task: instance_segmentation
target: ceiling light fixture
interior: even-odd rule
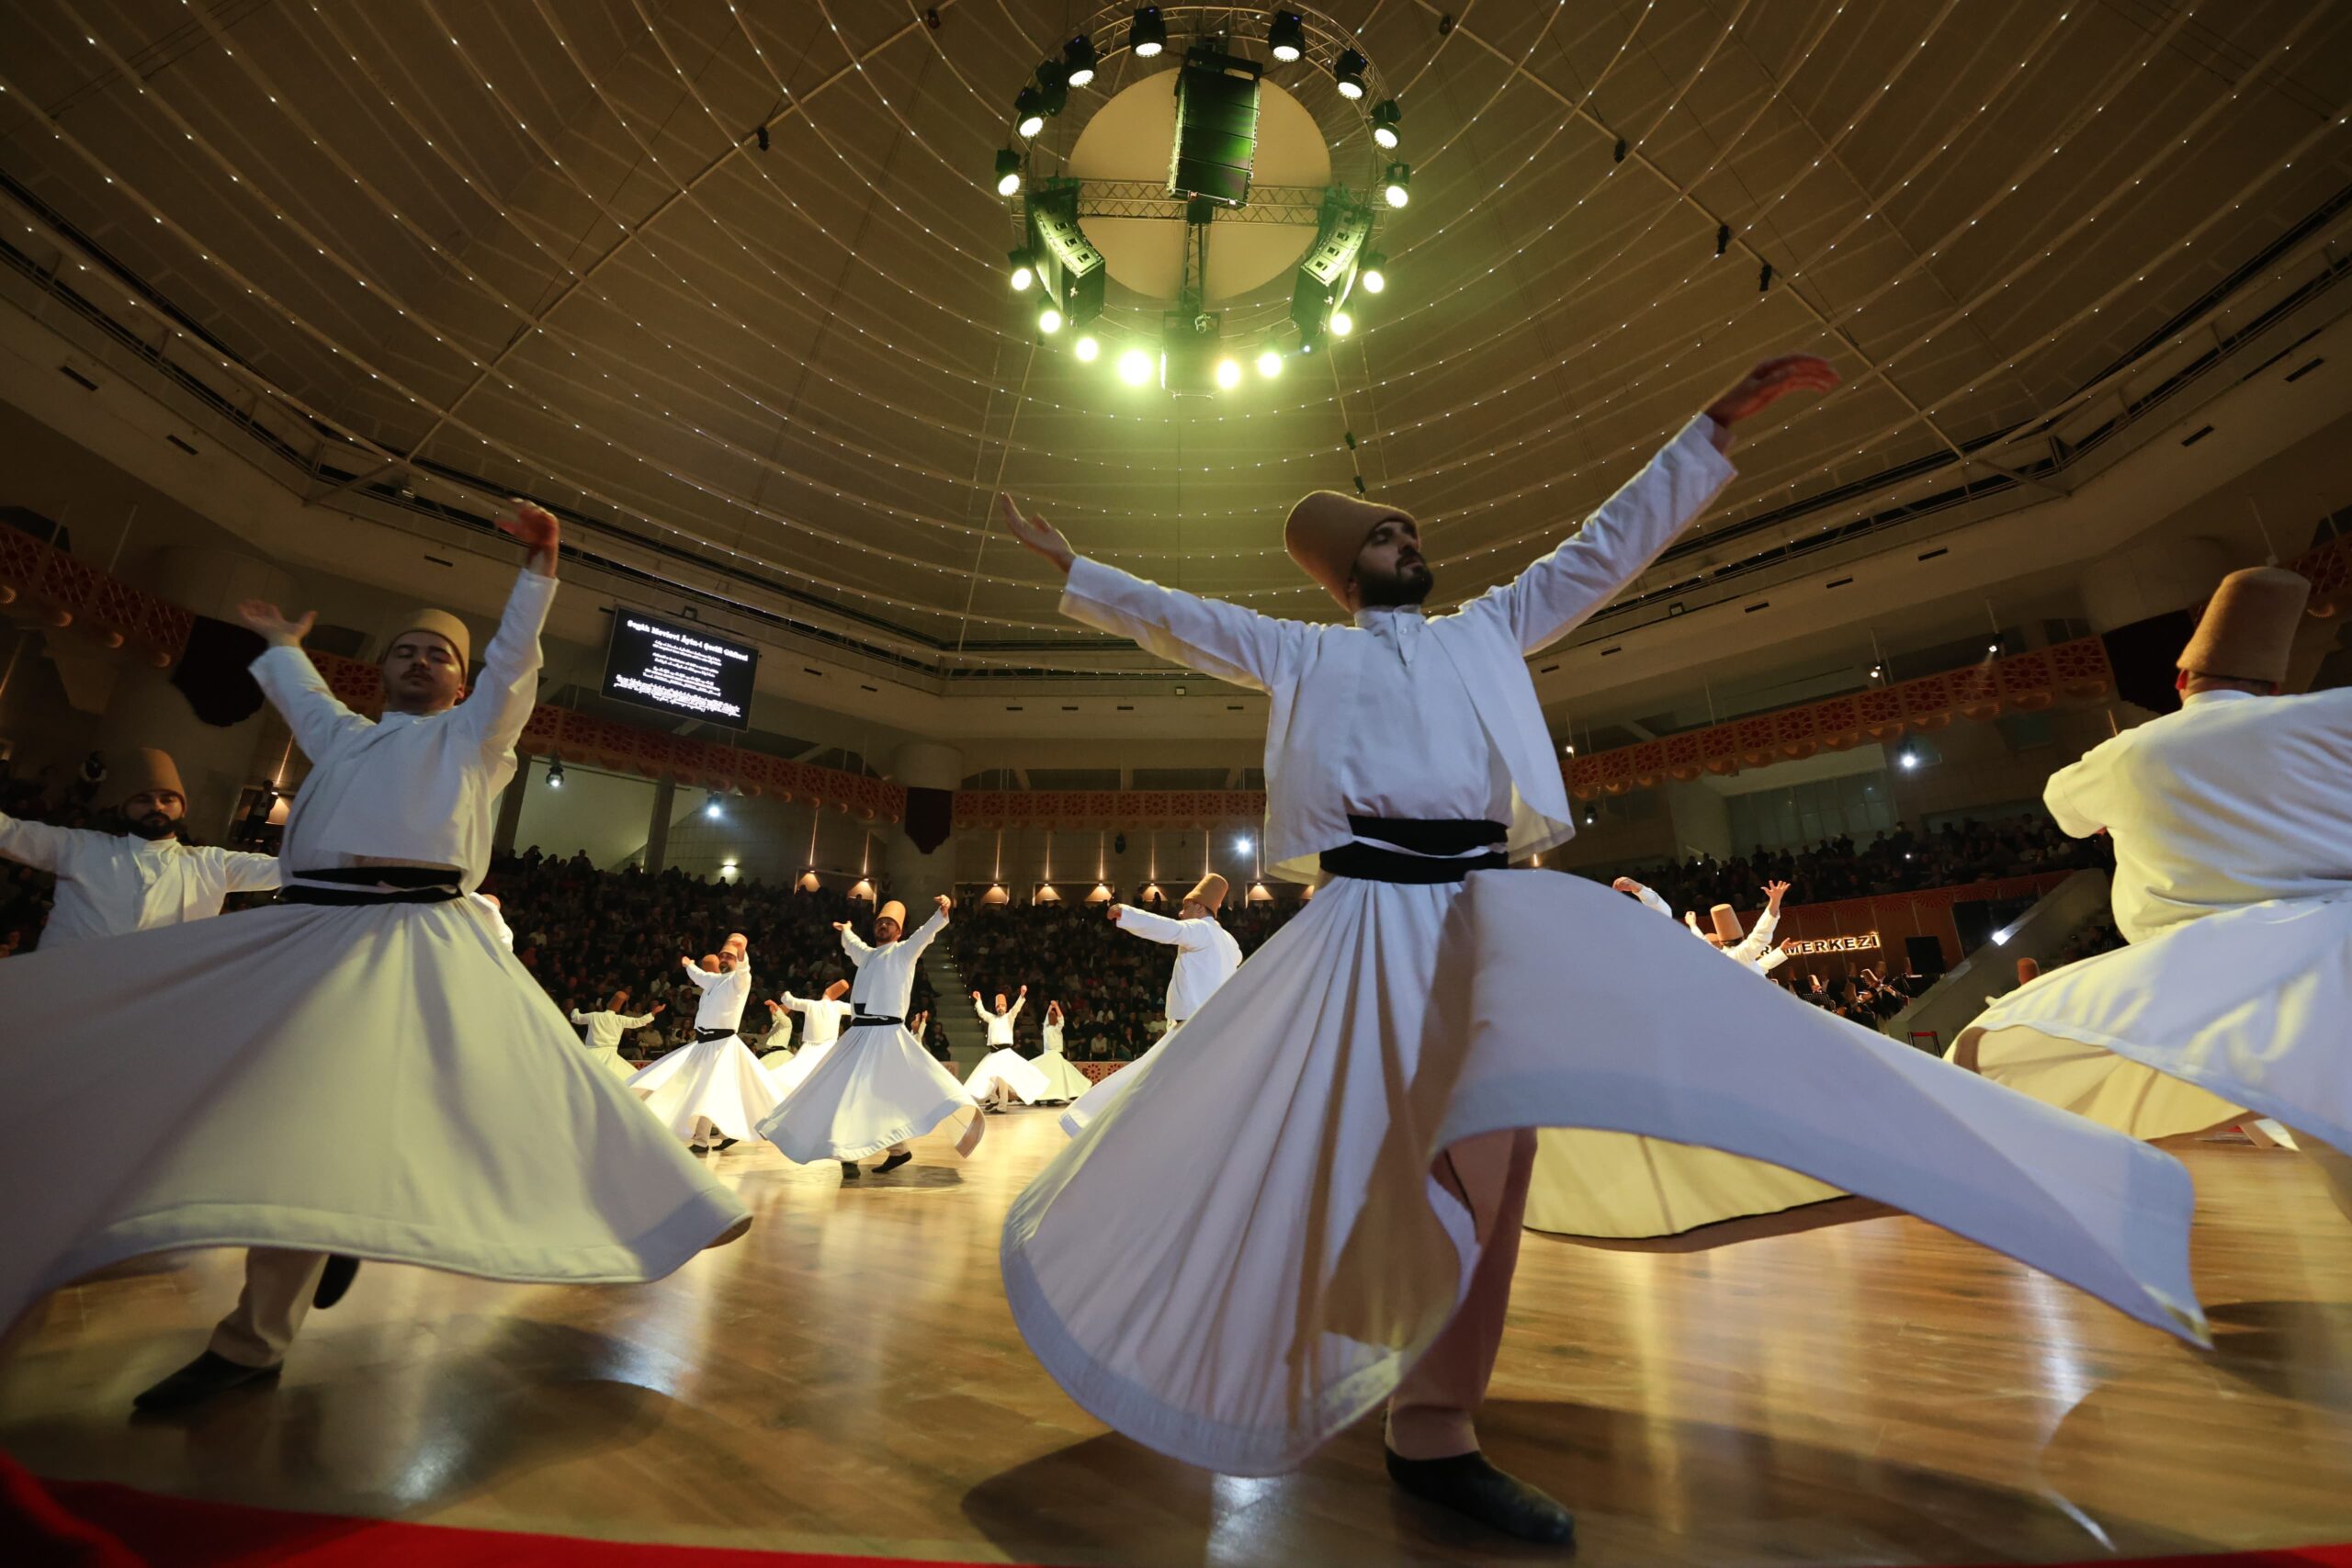
[[[1068,85],[1084,88],[1094,80],[1098,62],[1097,52],[1089,35],[1080,33],[1069,39],[1064,46],[1064,63]]]
[[[1148,59],[1156,57],[1164,51],[1168,38],[1167,26],[1158,6],[1144,6],[1135,8],[1130,24],[1129,39],[1131,50],[1138,58]]]
[[[1297,11],[1277,10],[1272,13],[1269,28],[1270,52],[1275,61],[1285,63],[1295,62],[1302,57],[1305,48],[1305,36],[1303,17]]]
[[[1331,68],[1337,89],[1342,96],[1353,101],[1362,99],[1366,92],[1365,74],[1370,63],[1361,51],[1351,48],[1338,57]]]
[[[1385,151],[1394,151],[1399,144],[1400,138],[1401,107],[1392,98],[1384,101],[1374,108],[1371,115],[1372,134],[1375,143]]]
[[[999,149],[995,155],[994,165],[997,193],[1003,197],[1017,194],[1022,188],[1023,179],[1020,155],[1012,149]]]

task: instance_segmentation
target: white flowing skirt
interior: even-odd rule
[[[2175,925],[2147,941],[2055,969],[1998,1000],[1962,1031],[1952,1047],[1953,1059],[2007,1087],[2143,1138],[2199,1131],[2256,1111],[2340,1151],[2352,1152],[2352,894],[2325,899],[2273,900]]]
[[[1566,1235],[1632,1239],[1678,1235],[1725,1221],[1774,1213],[1845,1196],[1838,1190],[1786,1168],[1707,1148],[1611,1132],[1546,1127],[1539,1131],[1523,1224],[1530,1229]]]
[[[644,1099],[645,1105],[678,1139],[700,1140],[712,1128],[723,1138],[743,1140],[754,1137],[760,1122],[775,1109],[778,1098],[757,1059],[737,1034],[693,1043],[670,1053],[637,1071],[627,1086]]]
[[[825,1042],[813,1044],[805,1043],[793,1053],[773,1053],[762,1060],[761,1066],[768,1079],[771,1091],[779,1104],[796,1089],[834,1047],[834,1042]]]
[[[1046,1051],[1032,1065],[1045,1081],[1045,1089],[1035,1098],[1042,1101],[1071,1103],[1091,1091],[1094,1087],[1060,1051]]]
[[[1140,1056],[1096,1082],[1065,1110],[1058,1120],[1063,1130],[1073,1138],[1137,1083],[1148,1066],[1154,1062],[1179,1034],[1182,1025],[1172,1026]]]
[[[514,1281],[602,1284],[655,1280],[751,1223],[747,1210],[695,1164],[583,1050],[580,1035],[466,901],[425,905],[270,907],[0,961],[10,1092],[0,1100],[0,1185],[39,1198],[0,1207],[0,1327],[48,1292],[130,1258],[182,1247],[268,1247],[334,1252]],[[91,1128],[105,1129],[104,1174],[89,1173]]]
[[[756,1130],[794,1162],[854,1161],[919,1136],[960,1111],[972,1119],[957,1148],[967,1156],[979,1141],[985,1123],[962,1083],[923,1049],[903,1024],[846,1029],[831,1050]]]
[[[1474,1190],[1468,1208],[1431,1178],[1431,1165],[1456,1144],[1488,1132],[1543,1126],[1589,1127],[1725,1150],[1890,1203],[2078,1285],[2140,1319],[2200,1342],[2204,1325],[2188,1277],[2188,1177],[2169,1155],[2020,1097],[1776,991],[1600,886],[1555,874],[1485,872],[1457,888],[1335,880],[1242,966],[1181,1031],[1182,1071],[1142,1071],[1036,1178],[1010,1211],[1001,1252],[1010,1305],[1034,1353],[1078,1404],[1130,1438],[1201,1467],[1238,1475],[1280,1473],[1383,1402],[1440,1334],[1465,1295],[1495,1193]]]
[[[600,1048],[588,1048],[588,1057],[593,1064],[625,1083],[635,1076],[639,1069],[630,1064],[621,1056],[618,1045]]]
[[[967,1094],[976,1102],[988,1099],[992,1082],[1001,1080],[1013,1094],[1024,1103],[1033,1103],[1048,1097],[1048,1085],[1041,1070],[1016,1051],[1009,1047],[993,1050],[979,1062],[964,1082]]]

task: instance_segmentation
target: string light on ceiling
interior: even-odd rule
[[[998,195],[1015,201],[1023,241],[1011,254],[1012,291],[1038,285],[1043,298],[1025,309],[1040,340],[1053,339],[1065,325],[1086,329],[1087,363],[1102,356],[1097,333],[1111,268],[1086,230],[1089,217],[1125,222],[1156,220],[1184,224],[1178,280],[1158,319],[1157,343],[1120,344],[1111,361],[1127,386],[1149,383],[1135,367],[1153,363],[1160,388],[1173,394],[1233,392],[1242,385],[1245,360],[1265,366],[1320,347],[1327,336],[1348,336],[1356,320],[1343,306],[1361,280],[1366,296],[1385,291],[1385,273],[1377,266],[1363,276],[1377,211],[1409,200],[1410,166],[1386,155],[1398,146],[1402,107],[1393,93],[1364,112],[1347,112],[1368,97],[1374,70],[1350,31],[1317,10],[1273,8],[1250,20],[1202,7],[1201,25],[1221,29],[1189,40],[1174,85],[1175,117],[1165,186],[1035,169],[1032,162],[1048,156],[1043,128],[1071,105],[1069,88],[1092,83],[1100,62],[1090,34],[1077,34],[1014,95],[1014,131],[1027,151],[998,150],[994,166]],[[1295,273],[1287,314],[1272,298],[1227,284],[1222,308],[1210,309],[1211,254],[1222,223],[1299,221],[1316,213],[1316,232]],[[1328,90],[1340,103],[1327,111],[1306,110],[1317,166],[1334,163],[1362,171],[1352,181],[1335,170],[1328,188],[1252,190],[1271,66],[1310,66],[1283,85],[1278,108]],[[1154,57],[1170,43],[1166,19],[1155,6],[1132,13],[1125,48],[1138,60]],[[1111,335],[1125,340],[1154,322],[1116,322]],[[1341,146],[1322,145],[1336,122]],[[1265,58],[1240,51],[1262,41]]]

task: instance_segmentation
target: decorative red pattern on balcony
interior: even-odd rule
[[[957,791],[953,823],[957,829],[1045,827],[1080,830],[1193,829],[1255,824],[1264,818],[1266,798],[1263,791]]]

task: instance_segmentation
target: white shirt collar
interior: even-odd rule
[[[1417,605],[1360,608],[1353,617],[1358,627],[1367,630],[1395,649],[1402,661],[1409,667],[1418,640],[1426,630],[1424,609]]]
[[[2265,694],[2227,688],[2216,688],[2186,694],[2182,698],[2183,708],[2205,703],[2258,699]]]

